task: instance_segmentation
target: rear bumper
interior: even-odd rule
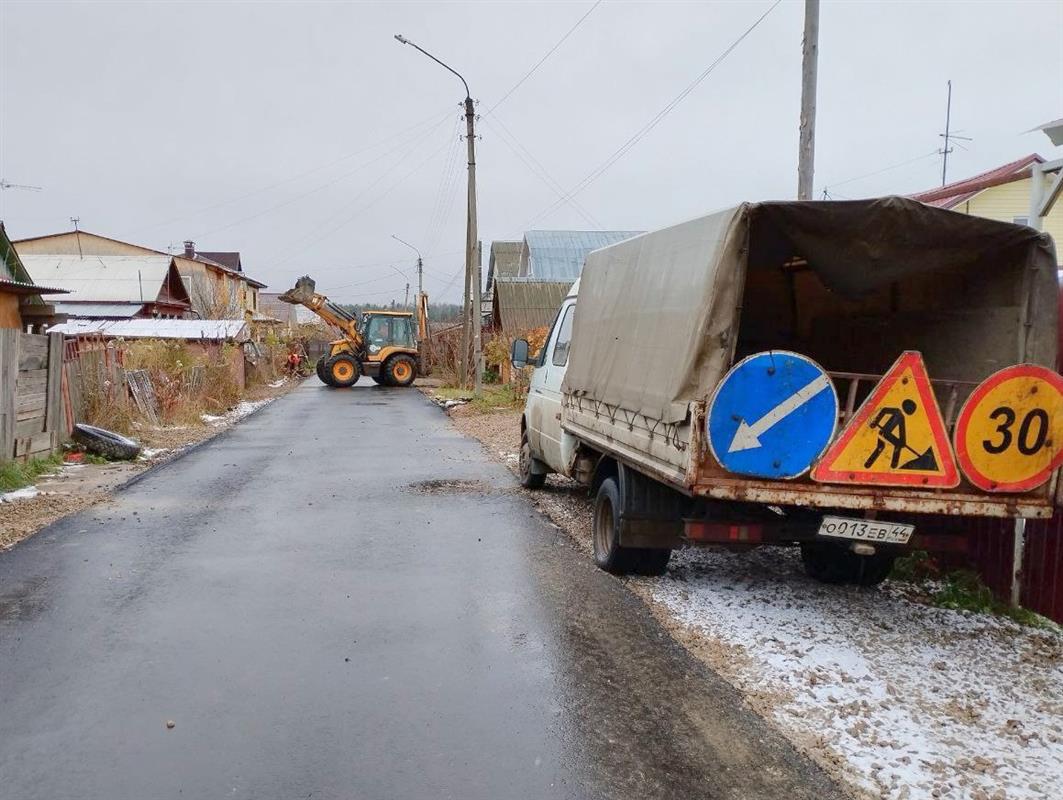
[[[956,515],[963,516],[1049,518],[1055,509],[1049,500],[1049,495],[995,495],[864,486],[838,486],[808,483],[787,483],[740,479],[716,478],[711,485],[698,484],[693,487],[692,494],[706,498],[772,505],[812,508],[886,511],[921,514]]]

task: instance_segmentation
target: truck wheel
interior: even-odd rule
[[[350,355],[341,353],[329,360],[325,371],[330,379],[330,384],[338,388],[346,388],[355,384],[360,376],[360,363]]]
[[[637,564],[637,551],[621,547],[619,541],[620,510],[621,510],[619,487],[615,478],[609,476],[600,485],[595,500],[592,533],[593,554],[596,566],[614,575],[624,575],[635,571]]]
[[[895,559],[895,555],[879,554],[871,556],[860,556],[841,546],[816,542],[807,542],[801,544],[802,560],[806,575],[818,581],[830,584],[852,584],[864,586],[878,585],[889,576]]]
[[[541,469],[542,465],[532,455],[526,433],[522,433],[521,445],[519,459],[519,471],[520,485],[527,489],[541,489],[545,483],[546,477],[545,471],[533,472],[533,466],[538,465]]]
[[[403,387],[411,385],[416,377],[416,363],[412,356],[401,354],[392,357],[386,362],[382,370],[382,374],[388,385]]]

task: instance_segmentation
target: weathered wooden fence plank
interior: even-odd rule
[[[0,460],[13,458],[14,452],[15,430],[16,417],[15,406],[15,387],[17,382],[19,331],[12,329],[0,329]]]

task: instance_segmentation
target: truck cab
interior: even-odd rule
[[[562,385],[568,362],[579,284],[577,280],[560,306],[545,343],[539,353],[532,355],[528,354],[528,344],[524,339],[514,342],[513,361],[515,366],[534,366],[521,425],[520,480],[524,488],[540,488],[544,483],[548,473],[558,473],[567,475],[577,447],[575,438],[563,431],[561,423]]]

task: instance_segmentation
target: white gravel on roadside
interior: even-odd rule
[[[234,423],[247,416],[263,406],[272,402],[277,398],[266,398],[266,399],[255,401],[242,401],[222,415],[201,414],[202,421],[216,427]]]
[[[700,637],[723,645],[710,660],[788,736],[835,775],[877,797],[898,800],[924,798],[1023,799],[1063,798],[1063,637],[1058,632],[1027,628],[1002,618],[938,609],[907,600],[889,583],[878,589],[825,586],[804,577],[796,551],[767,548],[742,554],[698,548],[675,553],[667,576],[630,582],[667,610],[677,624]]]

